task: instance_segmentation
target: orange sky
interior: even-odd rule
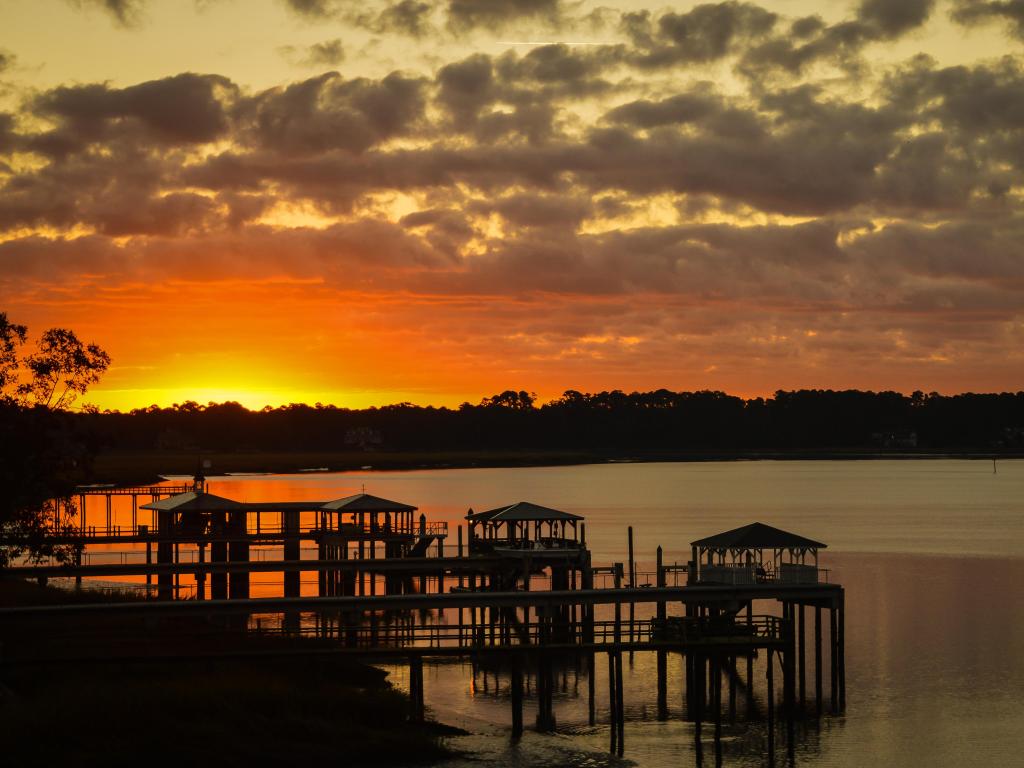
[[[231,399],[252,407],[302,401],[358,407],[402,401],[452,406],[515,387],[552,399],[565,390],[720,389],[747,396],[805,387],[957,391],[1020,390],[1024,371],[1023,126],[1015,106],[1024,101],[1024,26],[997,3],[875,0],[827,6],[797,0],[741,4],[562,3],[498,4],[476,13],[446,2],[414,4],[321,2],[187,3],[160,0],[111,3],[11,0],[0,13],[0,127],[0,309],[36,335],[49,326],[67,326],[110,352],[114,365],[86,401],[114,409]]]

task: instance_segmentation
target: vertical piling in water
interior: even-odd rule
[[[796,653],[795,646],[796,642],[793,615],[793,604],[790,604],[790,617],[784,628],[785,648],[783,655],[784,689],[784,707],[786,720],[787,738],[787,754],[792,758],[794,753],[795,731],[794,723],[795,717],[795,693],[796,683],[795,679]]]
[[[173,534],[173,511],[161,510],[157,514],[158,533],[159,539],[157,545],[157,564],[170,564],[173,560],[173,545],[169,539]],[[164,600],[173,598],[173,574],[161,572],[157,576],[158,592],[158,598]]]
[[[768,648],[766,657],[767,699],[767,714],[768,718],[767,729],[768,751],[769,765],[774,765],[775,729],[775,698],[774,687],[773,658],[774,652]]]
[[[754,708],[753,668],[754,664],[753,657],[753,652],[749,651],[746,658],[746,709],[747,717],[749,718]],[[746,610],[747,616],[747,624],[752,637],[753,635],[753,604],[752,600],[748,602]]]
[[[445,590],[444,586],[445,584],[445,572],[443,568],[440,568],[438,572],[438,583],[437,590],[438,594],[443,594]],[[438,537],[437,542],[438,558],[444,558],[444,537]]]
[[[633,589],[636,585],[636,572],[634,554],[634,542],[633,527],[628,525],[628,565],[629,587]],[[634,638],[635,604],[631,601],[629,604],[629,641],[633,642]],[[632,661],[633,655],[631,650],[630,658]]]
[[[734,724],[736,719],[737,703],[737,691],[736,680],[738,672],[736,666],[737,657],[734,655],[728,657],[728,698],[729,718],[730,724]]]
[[[617,755],[622,756],[624,752],[624,725],[625,721],[624,700],[624,683],[623,676],[622,655],[621,651],[616,650],[615,655],[616,677],[617,681],[616,690],[616,710],[618,717],[618,722],[617,726],[618,734]]]
[[[822,654],[822,614],[820,606],[815,606],[814,633],[814,666],[815,688],[815,701],[816,715],[821,718],[823,707]]]
[[[720,766],[722,761],[722,753],[721,738],[722,734],[721,711],[721,656],[717,651],[711,656],[712,676],[712,690],[711,694],[714,723],[714,745],[716,766]]]
[[[217,512],[212,515],[211,531],[210,556],[211,563],[226,563],[228,559],[228,543],[223,539],[227,534],[227,518],[225,512]],[[210,578],[210,588],[211,598],[215,600],[228,598],[228,574],[224,572],[213,572]]]
[[[702,764],[703,756],[702,731],[705,695],[706,679],[704,657],[699,653],[694,653],[693,658],[693,672],[691,679],[694,684],[694,688],[691,698],[692,709],[691,716],[694,723],[694,734],[697,765]]]
[[[596,654],[591,650],[588,655],[588,724],[592,726],[596,724],[596,705],[595,701],[596,687]]]
[[[608,677],[609,699],[610,729],[610,745],[609,750],[613,753],[617,752],[618,722],[617,706],[618,698],[616,692],[616,666],[613,652],[609,651],[607,655],[608,659]]]
[[[299,538],[300,522],[298,510],[285,510],[281,512],[283,544],[283,558],[287,561],[298,561],[300,557],[300,542]],[[284,575],[284,597],[300,597],[301,572],[297,571],[286,571]]]
[[[512,739],[519,739],[523,733],[523,675],[521,658],[517,655],[513,660],[510,682],[511,690],[512,722]]]
[[[806,664],[805,641],[806,637],[805,614],[805,606],[801,602],[797,607],[798,624],[797,631],[798,663],[799,699],[799,704],[802,710],[806,707]]]
[[[840,590],[839,601],[838,632],[838,644],[837,642],[838,657],[839,708],[841,712],[845,712],[846,706],[845,661],[845,592]]]
[[[423,723],[425,711],[423,684],[423,664],[421,656],[410,656],[410,665],[409,670],[410,720],[415,723]]]
[[[667,652],[659,649],[656,653],[657,669],[657,718],[663,721],[668,719],[667,690]],[[663,568],[663,549],[659,545],[656,551],[656,583],[658,588],[665,587],[665,576]],[[667,614],[665,600],[658,600],[656,608],[659,631],[663,632]]]
[[[835,604],[833,603],[829,608],[830,630],[830,697],[832,714],[839,714],[838,686],[838,665],[837,620]]]
[[[231,538],[228,547],[229,560],[233,563],[249,563],[249,544],[246,538],[247,534],[245,510],[229,512],[229,526]],[[250,579],[248,570],[231,572],[228,586],[230,599],[247,599],[250,593],[249,586]]]

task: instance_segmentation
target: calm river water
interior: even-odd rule
[[[210,491],[240,500],[332,499],[361,490],[416,505],[430,518],[458,524],[468,507],[481,510],[524,499],[584,515],[595,564],[626,560],[626,526],[634,526],[640,568],[653,561],[655,547],[663,545],[667,562],[688,560],[689,541],[757,520],[828,543],[820,560],[847,592],[847,713],[801,724],[795,764],[803,766],[1024,766],[1024,461],[1001,461],[995,474],[991,462],[951,460],[894,461],[613,464],[546,468],[487,469],[211,478]],[[669,657],[671,721],[657,722],[653,659],[638,653],[626,671],[626,756],[624,761],[607,756],[607,726],[587,727],[585,672],[567,671],[554,707],[560,730],[551,736],[530,733],[516,746],[507,741],[510,712],[503,684],[473,676],[467,664],[436,665],[426,670],[426,700],[437,719],[466,728],[475,735],[452,740],[470,755],[451,765],[602,765],[675,766],[695,764],[691,726],[681,721],[680,660]],[[724,765],[764,765],[764,735],[761,726],[739,723],[726,729]],[[598,670],[598,719],[607,717],[606,685]],[[406,683],[403,669],[392,669],[396,685]],[[534,718],[527,702],[526,723]]]

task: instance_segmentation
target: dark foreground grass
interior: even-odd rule
[[[209,626],[188,622],[154,622],[134,617],[79,617],[70,625],[56,621],[0,620],[0,764],[6,768],[45,766],[200,766],[315,765],[320,766],[428,764],[450,754],[444,743],[445,728],[436,724],[408,724],[409,699],[389,685],[384,672],[336,654],[326,652],[323,642],[255,637],[239,630],[209,633]],[[26,605],[85,600],[85,596],[0,578],[0,605]]]
[[[428,727],[411,727],[405,723],[406,697],[391,688],[368,689],[347,687],[343,680],[257,669],[195,670],[179,666],[150,666],[105,670],[103,674],[67,671],[41,675],[36,686],[7,692],[0,707],[0,737],[6,766],[220,765],[400,765],[429,763],[448,754],[440,737]]]

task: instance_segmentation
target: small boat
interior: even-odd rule
[[[300,473],[302,473],[328,472],[329,468],[325,466],[324,467],[306,468],[301,468],[297,470]]]

